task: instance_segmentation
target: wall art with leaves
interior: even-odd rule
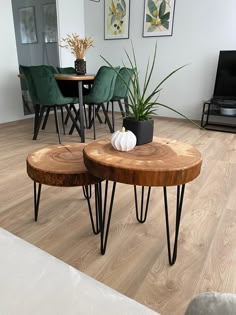
[[[130,4],[130,0],[106,0],[104,1],[105,9],[105,39],[122,39],[129,38],[129,26]]]
[[[143,37],[162,36],[171,36],[173,29],[173,23],[175,4],[175,0],[145,0],[144,16],[143,31]]]

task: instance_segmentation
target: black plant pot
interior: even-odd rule
[[[143,121],[138,121],[128,118],[124,118],[123,121],[123,125],[125,128],[126,129],[132,131],[135,135],[137,139],[137,145],[141,145],[147,143],[152,142],[153,138],[154,126],[154,120],[152,119],[147,120]]]
[[[82,75],[86,74],[86,61],[83,59],[76,59],[75,62],[75,70],[78,75]]]

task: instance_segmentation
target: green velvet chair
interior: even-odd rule
[[[54,109],[51,107],[47,107],[46,113],[44,119],[42,126],[42,128],[40,129],[44,130],[46,126],[51,109]],[[55,66],[49,65],[48,65],[48,67],[52,73],[53,74],[59,73],[58,72],[57,68],[53,67]],[[64,134],[65,134],[64,118],[64,115],[63,110],[61,107],[61,112],[62,122]]]
[[[65,108],[67,112],[79,134],[80,134],[80,130],[78,125],[76,121],[71,113],[69,109],[68,104],[75,103],[79,102],[78,98],[68,97],[64,97],[61,92],[59,88],[52,72],[49,66],[42,65],[40,66],[20,66],[21,70],[25,77],[32,101],[35,106],[35,123],[33,140],[36,140],[38,135],[39,130],[45,110],[49,108],[53,108],[54,112],[56,128],[58,136],[59,143],[61,143],[59,126],[57,114],[57,109],[63,110]]]
[[[90,114],[89,117],[89,128],[93,127],[94,140],[96,138],[96,134],[95,121],[96,115],[99,115],[98,112],[100,108],[101,108],[105,116],[106,121],[109,127],[111,133],[115,131],[113,128],[106,110],[104,103],[108,102],[111,100],[114,93],[115,84],[117,75],[117,71],[119,71],[119,67],[115,68],[116,71],[110,67],[102,66],[98,71],[89,94],[83,96],[83,102],[88,105]],[[91,115],[92,111],[93,113],[92,118]],[[73,127],[70,132],[73,131]]]
[[[57,69],[58,73],[63,74],[76,74],[75,68],[71,67],[57,67]]]
[[[110,103],[112,106],[112,124],[114,129],[114,102],[118,102],[119,107],[121,113],[123,117],[129,112],[128,103],[128,91],[129,93],[128,86],[130,85],[132,77],[134,76],[134,70],[129,68],[123,67],[119,70],[119,74],[117,76],[115,84],[114,93],[110,102],[107,102],[107,111],[108,113]],[[124,103],[125,109],[123,109],[122,100]]]

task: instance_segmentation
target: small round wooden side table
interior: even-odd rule
[[[83,150],[86,144],[82,143],[75,143],[77,144],[53,145],[47,146],[28,155],[26,161],[28,175],[34,181],[34,212],[35,222],[38,218],[38,215],[41,191],[42,184],[53,186],[67,187],[82,186],[85,198],[87,199],[92,227],[94,233],[98,234],[99,230],[98,226],[97,205],[95,202],[96,210],[96,228],[94,223],[90,201],[91,195],[91,185],[99,183],[101,180],[88,172],[83,161]]]
[[[195,179],[200,173],[202,161],[200,152],[192,146],[185,143],[169,139],[154,137],[153,142],[144,145],[136,146],[132,151],[122,152],[115,150],[112,146],[109,139],[102,139],[89,144],[84,149],[84,162],[89,172],[98,177],[106,179],[106,187],[105,191],[107,191],[108,180],[113,181],[113,185],[107,220],[105,219],[106,208],[100,201],[99,214],[99,218],[101,233],[101,254],[105,253],[115,192],[116,182],[124,183],[134,185],[134,189],[136,212],[137,220],[143,224],[146,220],[150,195],[152,186],[163,186],[167,239],[168,255],[170,266],[175,263],[177,255],[177,246],[182,207],[184,195],[185,184]],[[176,211],[176,227],[173,254],[171,254],[168,208],[167,191],[167,186],[177,186]],[[140,210],[138,206],[136,185],[142,186]],[[149,187],[147,188],[146,206],[144,200],[145,186]],[[107,205],[107,192],[104,199],[100,196],[100,200],[103,200],[105,205]],[[98,184],[99,190],[101,196],[101,184]]]

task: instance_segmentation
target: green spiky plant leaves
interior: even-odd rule
[[[157,115],[156,111],[159,107],[163,107],[168,109],[178,114],[184,118],[190,121],[198,127],[200,126],[183,114],[175,109],[167,105],[163,104],[158,101],[159,94],[162,88],[163,83],[169,79],[173,75],[181,69],[185,67],[186,65],[181,66],[173,71],[168,75],[150,92],[148,90],[152,77],[156,60],[157,50],[157,43],[156,43],[153,57],[152,62],[148,61],[145,73],[144,84],[141,86],[138,67],[135,53],[133,43],[132,46],[132,60],[126,49],[125,52],[128,60],[133,73],[134,73],[131,79],[131,86],[128,86],[126,82],[119,73],[112,65],[109,61],[102,56],[101,57],[108,65],[114,69],[127,87],[129,92],[129,112],[126,118],[132,119],[138,121],[142,121],[151,119],[153,115]],[[124,63],[122,64],[126,67]],[[131,73],[127,70],[129,74]]]

